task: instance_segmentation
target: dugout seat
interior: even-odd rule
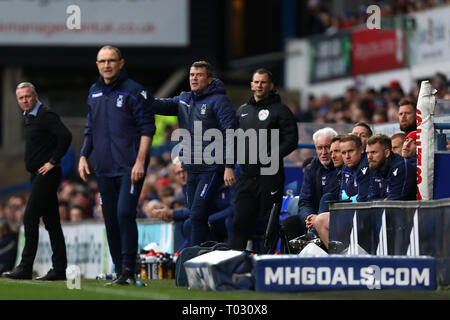
[[[299,196],[296,196],[291,198],[286,209],[287,212],[291,215],[298,215],[298,208]]]

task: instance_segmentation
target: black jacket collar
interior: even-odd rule
[[[256,101],[254,98],[254,96],[251,97],[248,103],[257,107],[266,107],[276,103],[280,103],[281,101],[280,95],[273,91],[269,94],[269,96],[257,102]]]

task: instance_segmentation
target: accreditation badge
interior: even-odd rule
[[[268,118],[269,114],[269,110],[265,109],[263,109],[259,111],[258,116],[259,120],[262,121],[266,120]]]

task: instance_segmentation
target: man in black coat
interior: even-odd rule
[[[235,250],[242,250],[246,249],[247,242],[254,231],[259,217],[264,231],[266,227],[272,206],[276,203],[281,204],[283,195],[285,178],[283,162],[283,158],[296,149],[298,145],[298,131],[295,118],[289,108],[281,102],[281,98],[274,90],[274,84],[271,72],[265,69],[259,69],[254,72],[251,84],[253,95],[248,102],[239,108],[236,114],[239,128],[243,130],[242,135],[250,137],[250,139],[238,139],[237,154],[237,162],[241,165],[242,173],[238,180],[235,191],[235,213],[233,222],[231,248]],[[250,142],[252,136],[257,138]],[[239,153],[245,151],[244,157]]]
[[[27,171],[31,173],[31,191],[24,215],[25,244],[22,254],[21,263],[12,271],[2,275],[11,279],[32,279],[32,269],[38,245],[40,216],[42,217],[45,227],[49,234],[53,254],[52,261],[53,268],[44,276],[35,279],[49,281],[66,279],[67,256],[64,237],[61,226],[58,206],[57,191],[62,175],[60,161],[66,152],[72,140],[72,134],[62,122],[57,114],[39,101],[34,85],[28,82],[23,82],[16,87],[16,95],[18,103],[23,112],[26,145],[25,150],[25,163]]]

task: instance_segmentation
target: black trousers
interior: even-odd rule
[[[65,272],[67,265],[67,259],[65,241],[61,226],[58,206],[57,189],[60,183],[62,175],[61,169],[58,165],[45,175],[35,173],[31,174],[31,191],[24,215],[25,245],[22,254],[22,258],[20,266],[31,271],[38,247],[40,217],[42,217],[45,227],[48,232],[52,249],[52,260],[53,268],[58,272]]]
[[[235,250],[243,250],[247,247],[247,242],[254,233],[264,234],[268,223],[271,209],[274,203],[282,203],[284,188],[284,182],[285,180],[284,173],[279,173],[275,175],[263,175],[254,177],[250,177],[243,175],[240,176],[235,189],[234,207],[235,211],[233,222],[231,247]]]

